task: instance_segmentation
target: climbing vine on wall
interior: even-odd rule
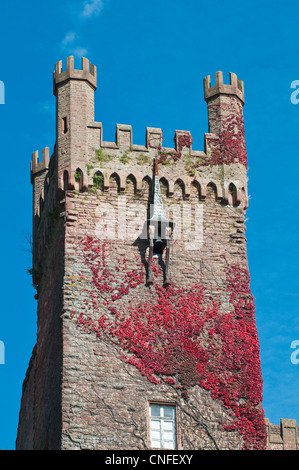
[[[225,164],[240,163],[247,167],[247,155],[242,107],[241,103],[234,102],[234,106],[238,106],[238,109],[232,109],[232,105],[221,103],[222,104],[209,105],[209,113],[213,118],[214,123],[220,130],[216,138],[209,136],[208,139],[208,156],[200,163],[203,165],[215,165],[223,163]]]
[[[158,163],[166,164],[171,162],[171,161],[175,162],[179,160],[180,159],[182,155],[182,151],[184,147],[190,148],[193,142],[193,140],[191,134],[183,133],[178,133],[177,138],[175,135],[174,139],[174,143],[175,143],[177,147],[177,151],[168,152],[164,152],[160,149],[160,154],[158,159]]]
[[[151,148],[157,149],[159,153],[157,160],[158,163],[163,164],[167,164],[173,161],[174,162],[178,161],[182,155],[182,151],[184,147],[190,148],[193,142],[191,134],[184,132],[179,132],[174,138],[174,142],[176,146],[177,150],[164,151],[162,147],[163,136],[163,132],[161,135],[161,143],[158,145],[154,145],[149,139],[148,146]]]
[[[145,269],[138,261],[115,257],[113,247],[87,236],[82,240],[79,247],[91,275],[87,287],[82,288],[81,296],[85,307],[78,311],[73,311],[72,318],[83,329],[109,341],[119,347],[121,360],[134,366],[152,383],[166,383],[173,387],[188,401],[189,388],[197,384],[210,391],[212,398],[219,401],[232,413],[233,421],[228,425],[224,425],[226,430],[236,430],[243,436],[244,448],[264,448],[264,431],[263,412],[259,407],[262,400],[262,381],[260,369],[259,347],[254,315],[254,302],[250,291],[248,271],[236,266],[229,267],[226,272],[227,295],[230,301],[230,311],[221,311],[220,306],[199,283],[184,287],[171,284],[166,290],[160,282],[160,270],[153,264],[153,272],[157,281],[153,290],[147,294],[138,295],[137,288],[145,283]]]

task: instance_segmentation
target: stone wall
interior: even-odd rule
[[[42,270],[39,274],[37,321],[37,340],[24,383],[16,445],[16,449],[36,450],[59,449],[61,436],[61,384],[62,362],[62,327],[61,316],[63,311],[62,300],[62,287],[64,268],[64,233],[62,220],[56,220],[51,232],[52,236],[47,251],[47,256],[43,258]]]
[[[141,266],[146,257],[147,241],[139,239],[141,225],[133,227],[135,211],[147,203],[149,186],[144,185],[139,195],[134,192],[133,181],[127,181],[125,192],[118,191],[117,178],[112,177],[108,191],[99,189],[95,192],[68,191],[66,197],[66,236],[63,343],[64,347],[62,400],[63,406],[63,425],[62,448],[86,448],[113,449],[148,448],[148,406],[149,402],[178,403],[179,396],[174,388],[165,384],[159,386],[151,383],[131,365],[125,363],[119,359],[121,351],[106,338],[99,338],[96,333],[88,330],[88,325],[78,322],[78,317],[84,312],[92,324],[100,315],[105,313],[105,309],[93,309],[90,300],[92,288],[92,274],[85,264],[79,239],[88,236],[94,238],[101,237],[113,259],[107,257],[107,263],[115,264],[115,260],[126,261],[127,269]],[[170,261],[170,276],[173,283],[184,286],[194,283],[201,277],[207,286],[214,285],[213,295],[218,296],[225,307],[229,303],[224,288],[224,270],[227,262],[241,264],[247,269],[244,213],[242,208],[215,202],[216,195],[211,186],[208,190],[205,200],[201,201],[195,184],[192,189],[187,203],[180,185],[175,183],[172,197],[162,188],[165,212],[173,206],[180,207],[200,205],[203,212],[203,245],[201,250],[186,250],[186,240],[179,238],[173,242]],[[180,424],[179,440],[181,448],[242,448],[242,440],[237,432],[223,432],[221,423],[233,421],[230,413],[219,403],[212,400],[208,392],[200,387],[194,385],[189,392],[200,413],[203,423],[193,435],[189,430],[190,422],[183,410],[186,405],[180,398],[179,414]],[[132,308],[138,299],[146,299],[150,302],[157,297],[143,282],[122,299],[122,307]],[[105,212],[110,215],[115,214],[115,230],[110,226],[110,238],[104,235],[103,216]],[[120,215],[125,226],[131,230],[131,239],[118,239],[119,229],[116,218]],[[120,164],[114,162],[109,164],[117,170]],[[162,170],[160,176],[166,179],[167,173]],[[135,170],[127,164],[129,174]]]

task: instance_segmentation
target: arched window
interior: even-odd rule
[[[109,185],[110,191],[118,193],[120,192],[120,178],[118,174],[117,173],[113,173],[110,177],[109,181]]]
[[[199,201],[201,198],[201,188],[200,183],[196,180],[195,180],[191,182],[190,200],[190,201],[195,202]]]
[[[79,168],[77,168],[74,174],[75,184],[75,189],[80,190],[82,189],[83,185],[83,173],[81,169]]]
[[[185,186],[184,182],[180,179],[179,179],[175,181],[174,188],[174,198],[178,200],[184,200],[185,198]]]
[[[162,177],[160,180],[160,185],[162,197],[163,199],[163,195],[165,197],[168,197],[169,193],[169,185],[167,180],[165,179],[167,178]]]
[[[97,189],[104,190],[104,178],[103,174],[99,171],[97,171],[93,176],[93,187]]]
[[[237,190],[236,186],[232,183],[231,182],[228,189],[229,191],[230,203],[231,201],[232,205],[236,205],[238,204],[237,191]]]
[[[131,174],[126,178],[126,190],[128,193],[128,194],[132,195],[136,194],[136,185],[137,185],[135,176]]]
[[[216,185],[212,182],[210,182],[207,186],[207,201],[208,201],[212,202],[217,201],[217,189]]]

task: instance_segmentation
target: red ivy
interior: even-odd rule
[[[134,366],[153,383],[165,382],[175,387],[183,392],[183,396],[188,397],[188,388],[197,384],[210,391],[212,398],[221,401],[224,406],[231,411],[234,421],[229,425],[223,425],[226,430],[237,430],[242,435],[245,449],[260,449],[265,447],[265,431],[263,410],[259,408],[262,400],[262,380],[260,368],[259,345],[255,322],[255,310],[253,298],[250,291],[249,272],[235,265],[226,270],[227,292],[230,302],[230,310],[225,312],[220,311],[220,307],[207,293],[200,283],[186,287],[171,285],[166,289],[156,283],[154,291],[146,297],[134,296],[134,290],[140,285],[145,283],[144,267],[136,262],[135,267],[129,267],[126,258],[114,259],[112,250],[107,253],[107,245],[88,237],[81,241],[81,247],[86,265],[90,268],[92,275],[91,289],[85,289],[90,300],[85,304],[85,311],[72,313],[79,326],[90,332],[94,332],[99,337],[103,335],[111,341],[119,345],[122,351],[121,359]],[[153,271],[157,278],[160,273],[154,264]]]

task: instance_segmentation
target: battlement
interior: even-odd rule
[[[237,99],[223,100],[218,104],[208,102],[209,133],[204,136],[205,150],[193,150],[193,139],[191,133],[185,130],[175,130],[173,140],[174,144],[170,147],[163,145],[163,130],[157,127],[146,127],[144,144],[134,144],[132,126],[125,124],[116,124],[115,141],[104,141],[102,123],[94,120],[94,92],[97,86],[97,68],[83,57],[81,69],[74,68],[74,56],[69,56],[66,61],[66,67],[63,71],[63,60],[57,61],[53,75],[54,93],[57,99],[57,113],[56,140],[54,157],[49,163],[49,148],[44,148],[40,162],[38,151],[33,153],[31,164],[31,181],[34,187],[34,204],[35,232],[39,239],[39,243],[43,243],[42,231],[46,231],[47,224],[42,221],[48,213],[56,213],[55,201],[63,201],[66,191],[95,192],[99,174],[105,198],[114,193],[115,183],[120,194],[128,190],[128,180],[133,180],[135,188],[135,197],[142,197],[143,190],[147,183],[152,184],[152,164],[155,159],[159,165],[160,177],[164,182],[170,205],[179,185],[184,200],[192,199],[195,192],[198,200],[205,201],[211,187],[215,195],[215,202],[244,209],[248,207],[247,181],[246,168],[244,130],[242,115],[244,96],[243,82],[237,78],[236,74],[230,73],[230,85],[223,84],[223,72],[216,72],[216,85],[211,87],[210,75],[204,79],[204,94],[205,100],[223,93]],[[69,86],[69,80],[78,80],[73,86]]]
[[[91,64],[87,58],[82,57],[82,69],[74,69],[74,58],[75,57],[71,56],[67,58],[65,71],[62,70],[62,61],[57,62],[55,65],[55,70],[53,73],[53,90],[54,96],[57,85],[71,79],[80,80],[84,80],[88,82],[95,91],[97,87],[97,69],[95,65]]]
[[[211,80],[209,75],[204,78],[204,98],[206,102],[211,98],[220,94],[231,95],[237,96],[243,104],[245,103],[244,92],[244,85],[243,81],[239,79],[235,73],[230,73],[230,84],[223,84],[223,72],[219,71],[215,73],[215,85],[211,87]]]
[[[49,149],[50,148],[46,147],[42,150],[42,161],[39,161],[39,151],[37,151],[33,152],[32,156],[31,165],[31,184],[33,181],[33,176],[38,173],[49,168]]]
[[[296,420],[292,419],[280,419],[280,425],[275,425],[270,422],[268,418],[265,418],[265,423],[267,431],[267,450],[295,450],[299,449],[299,429],[297,425]]]
[[[174,147],[163,147],[163,132],[161,128],[146,127],[145,138],[145,144],[137,144],[133,143],[133,131],[131,125],[120,124],[116,124],[115,142],[103,141],[103,128],[102,123],[93,123],[88,126],[89,129],[95,129],[100,130],[98,146],[104,149],[113,149],[125,152],[126,151],[146,152],[157,151],[174,153],[175,152],[179,152],[191,154],[200,157],[205,157],[205,151],[192,151],[192,142],[193,140],[190,131],[175,130],[174,137]]]

